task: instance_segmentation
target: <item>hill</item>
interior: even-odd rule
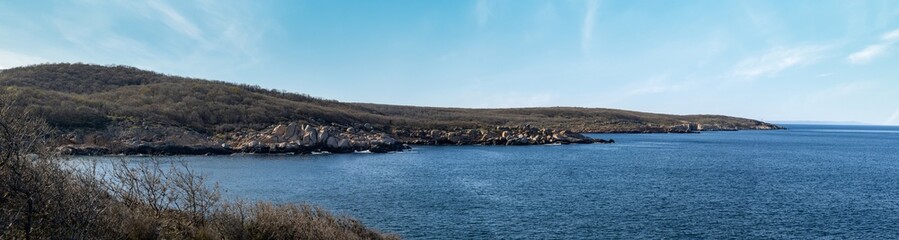
[[[363,133],[365,141],[375,141],[424,144],[509,144],[513,137],[530,139],[519,143],[536,143],[567,137],[580,138],[575,132],[687,132],[717,130],[778,129],[778,126],[750,119],[713,115],[667,115],[611,109],[564,107],[536,108],[482,109],[422,107],[342,102],[254,86],[167,75],[125,66],[79,64],[44,64],[0,70],[0,94],[11,107],[41,115],[65,136],[60,145],[88,145],[109,150],[114,145],[142,146],[146,145],[195,146],[243,145],[242,148],[274,148],[273,143],[295,143],[302,146],[303,137],[315,129],[317,139],[306,139],[307,143],[328,145],[328,139],[320,133],[326,131],[336,138],[334,146],[340,145],[341,141]],[[550,135],[563,131],[565,136],[553,139]],[[279,126],[288,133],[274,134]],[[531,138],[544,134],[544,141]]]

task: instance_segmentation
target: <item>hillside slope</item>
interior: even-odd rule
[[[508,143],[510,138],[501,133],[527,137],[541,129],[544,134],[561,131],[574,132],[687,132],[711,130],[776,129],[778,126],[750,119],[711,115],[667,115],[610,109],[565,107],[498,109],[476,109],[421,107],[358,103],[347,103],[252,86],[166,75],[125,66],[104,66],[84,64],[44,64],[10,69],[0,71],[0,96],[16,108],[43,116],[70,139],[60,144],[92,144],[102,148],[111,142],[122,145],[154,143],[172,145],[194,145],[215,146],[232,144],[247,145],[253,141],[281,143],[296,141],[301,145],[303,130],[331,131],[337,135],[362,131],[369,135],[366,139],[397,138],[401,143],[464,144],[489,142],[485,135],[491,135],[502,143]],[[273,131],[280,125],[286,127],[293,122],[291,133],[272,140]],[[462,134],[460,130],[478,130],[477,136]],[[463,141],[465,137],[484,141]],[[328,139],[314,139],[325,145]],[[123,143],[125,138],[130,138],[131,143]],[[93,136],[100,139],[79,139]],[[298,139],[287,141],[289,135]],[[521,143],[536,142],[532,139]]]

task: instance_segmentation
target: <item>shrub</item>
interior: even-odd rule
[[[71,161],[56,154],[50,141],[52,130],[42,119],[10,107],[12,102],[4,98],[0,107],[0,239],[394,239],[399,237],[382,234],[365,226],[358,221],[346,216],[335,216],[320,208],[308,205],[278,205],[266,202],[251,203],[221,201],[217,187],[210,187],[203,176],[197,174],[183,163],[164,163],[156,159],[135,162],[124,160],[113,163],[111,168],[101,170],[95,162]]]

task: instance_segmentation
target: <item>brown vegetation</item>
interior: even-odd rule
[[[498,126],[526,126],[572,130],[576,132],[659,132],[670,131],[672,126],[688,124],[714,125],[713,130],[726,130],[772,128],[776,126],[754,120],[716,115],[677,115],[655,114],[611,109],[560,107],[540,108],[491,109],[436,108],[340,102],[246,85],[171,76],[124,66],[103,66],[83,64],[46,64],[3,70],[0,74],[0,95],[19,95],[22,99],[16,107],[20,109],[28,109],[44,117],[53,126],[61,129],[102,128],[114,121],[135,121],[185,127],[204,133],[223,133],[243,129],[261,129],[281,122],[301,122],[317,125],[338,124],[348,126],[368,123],[379,129],[427,129],[490,128]]]
[[[262,202],[250,204],[220,201],[218,189],[209,185],[202,176],[196,174],[184,165],[165,163],[154,160],[131,162],[123,160],[114,164],[111,169],[101,170],[94,164],[75,165],[78,161],[66,160],[51,150],[51,130],[42,119],[0,103],[0,239],[385,239],[398,238],[379,233],[348,217],[334,215],[319,208],[307,205],[278,205]],[[12,102],[4,98],[4,103]]]

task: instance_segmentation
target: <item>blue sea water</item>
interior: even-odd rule
[[[285,203],[306,202],[358,218],[367,225],[411,239],[521,239],[672,238],[834,238],[899,239],[899,127],[859,126],[788,125],[789,130],[771,131],[707,132],[699,134],[598,134],[593,137],[616,139],[616,144],[537,146],[469,146],[417,147],[410,152],[385,154],[344,154],[260,156],[183,157],[191,166],[219,182],[226,196]]]

